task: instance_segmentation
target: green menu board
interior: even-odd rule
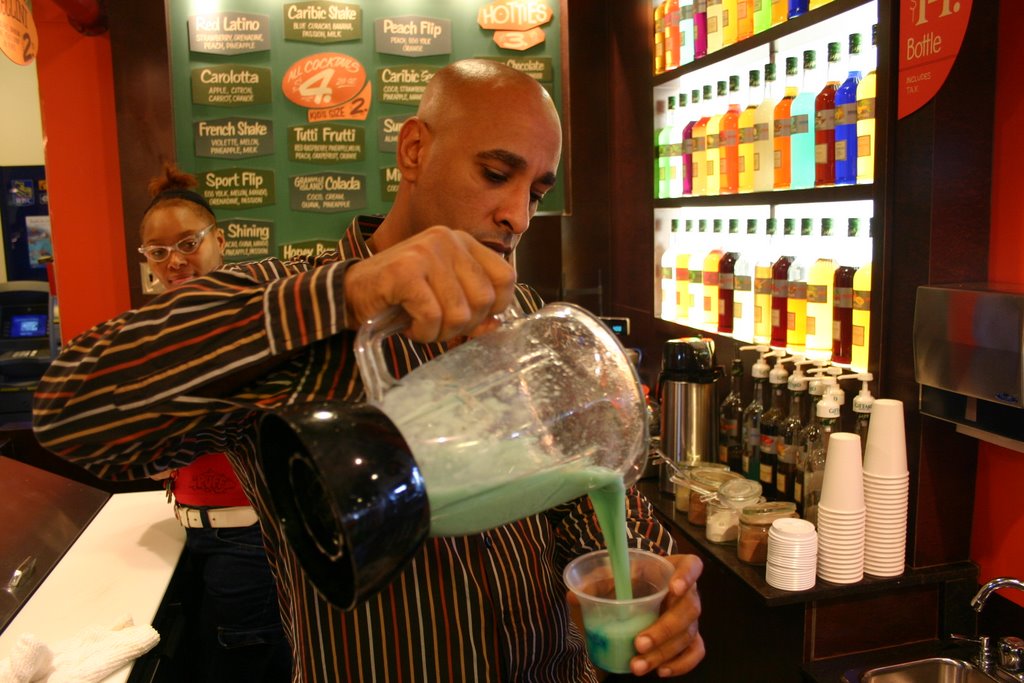
[[[228,0],[215,8],[202,0],[168,1],[176,149],[179,166],[199,177],[199,189],[215,209],[227,237],[226,258],[231,261],[252,260],[272,255],[285,258],[331,248],[355,215],[387,213],[401,177],[395,165],[395,145],[402,122],[414,113],[427,83],[437,70],[451,62],[472,56],[499,60],[531,75],[549,90],[561,112],[559,1],[553,0],[366,0],[357,3],[338,0],[275,1],[267,0]],[[539,211],[560,214],[565,203],[561,181],[544,199]]]

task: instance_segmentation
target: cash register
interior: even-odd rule
[[[47,282],[35,281],[13,281],[0,284],[0,422],[11,422],[31,419],[32,396],[43,374],[56,354],[59,341],[54,329],[55,305]]]

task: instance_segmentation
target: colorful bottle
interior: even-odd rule
[[[817,76],[816,55],[813,50],[804,50],[803,55],[803,72],[801,89],[791,105],[791,123],[790,136],[791,158],[791,189],[803,189],[813,187],[815,178],[815,100],[821,85]]]
[[[797,464],[801,457],[800,434],[803,430],[806,411],[808,381],[800,366],[809,362],[797,355],[779,362],[794,361],[794,371],[789,377],[787,385],[790,397],[788,414],[781,427],[775,481],[777,495],[780,500],[797,501]]]
[[[837,263],[836,259],[839,255],[833,237],[833,222],[831,218],[821,218],[820,239],[815,247],[819,255],[808,272],[807,293],[807,319],[806,323],[807,337],[807,355],[811,357],[829,357],[833,343],[833,324],[834,280]]]
[[[699,59],[705,56],[708,52],[707,17],[707,0],[694,0],[694,58]]]
[[[789,0],[788,5],[788,18],[792,19],[807,13],[809,10],[809,0]]]
[[[785,348],[787,343],[789,271],[795,257],[785,251],[796,246],[793,240],[795,236],[795,219],[787,218],[784,222],[784,239],[781,245],[780,254],[772,267],[771,324],[770,344],[774,347]]]
[[[829,42],[828,47],[828,55],[826,83],[815,99],[815,186],[830,186],[835,183],[835,94],[840,84],[838,80],[839,61],[841,45],[837,42]]]
[[[664,15],[664,55],[665,71],[670,71],[679,67],[680,40],[679,27],[679,0],[666,0]]]
[[[753,4],[753,29],[755,34],[759,34],[772,26],[772,0],[752,0]]]
[[[722,12],[722,43],[723,47],[727,47],[736,43],[738,39],[738,27],[737,22],[738,0],[722,0],[723,9]]]
[[[861,79],[859,56],[860,50],[860,34],[854,33],[849,36],[849,75],[837,90],[835,98],[835,107],[836,125],[835,129],[836,151],[836,184],[853,184],[857,180],[857,88]]]
[[[785,22],[788,18],[788,0],[771,0],[771,22],[772,26],[775,26]]]
[[[774,189],[789,189],[791,182],[791,148],[790,141],[792,118],[792,104],[798,93],[797,77],[797,59],[789,56],[786,60],[786,73],[785,90],[783,96],[775,106],[773,115],[774,127],[773,141],[774,161],[774,176],[773,185]]]
[[[719,420],[718,461],[728,465],[730,470],[737,472],[742,472],[742,454],[741,427],[743,415],[743,408],[741,392],[743,373],[743,364],[741,359],[735,358],[732,362],[730,369],[730,390],[720,406]]]
[[[680,92],[678,98],[675,114],[670,117],[672,121],[669,137],[669,173],[668,196],[672,198],[683,197],[686,179],[686,171],[684,167],[683,137],[687,112],[686,93]]]
[[[787,416],[786,411],[787,404],[786,389],[788,374],[781,360],[777,360],[769,374],[770,406],[762,415],[760,423],[759,470],[759,479],[765,497],[775,497],[779,447],[781,440],[782,426]]]
[[[723,47],[723,32],[722,28],[724,7],[723,0],[707,0],[707,52],[710,54],[719,50]]]
[[[667,108],[664,126],[659,131],[657,144],[658,148],[658,182],[657,197],[666,198],[670,196],[671,178],[671,161],[672,151],[671,142],[673,134],[673,128],[675,124],[676,104],[675,96],[670,95],[667,100]]]
[[[727,81],[718,81],[717,92],[717,97],[713,105],[713,112],[708,121],[706,128],[706,195],[713,196],[720,194],[720,161],[719,154],[721,126],[721,120],[728,109],[727,98]]]
[[[666,6],[666,2],[661,2],[656,5],[654,11],[654,71],[656,75],[665,72],[664,37],[664,17]]]
[[[833,281],[832,359],[835,363],[850,364],[852,360],[852,324],[853,302],[853,280],[859,264],[852,262],[856,254],[855,245],[858,237],[859,227],[859,218],[849,218],[847,236],[840,257],[846,265],[841,265],[835,269]]]
[[[739,76],[733,74],[729,79],[729,92],[727,110],[722,116],[719,126],[718,148],[719,154],[719,194],[736,194],[739,190],[739,175],[740,171],[739,154],[739,121],[741,114]]]
[[[794,250],[795,257],[788,271],[787,312],[787,346],[792,350],[802,351],[806,348],[807,296],[807,286],[810,267],[814,260],[813,253],[814,248],[813,237],[813,221],[809,218],[801,219],[800,237]]]
[[[759,481],[760,467],[760,427],[761,417],[765,409],[765,391],[770,369],[766,361],[766,355],[771,351],[768,346],[759,345],[755,346],[741,346],[739,350],[756,350],[760,353],[757,360],[752,366],[751,373],[753,380],[753,390],[752,399],[743,410],[742,433],[742,467],[740,471],[748,478],[755,481]]]
[[[658,100],[656,104],[656,115],[661,124],[656,128],[654,141],[655,153],[654,188],[654,198],[666,198],[668,194],[668,158],[669,150],[668,137],[670,133],[670,123],[667,106],[668,100],[672,102],[671,106],[674,111],[674,98],[670,97],[666,100]]]
[[[712,85],[704,85],[703,90],[702,104],[700,108],[700,119],[695,123],[692,134],[693,142],[692,167],[693,181],[693,194],[699,196],[707,195],[707,167],[706,162],[707,140],[707,125],[711,116],[713,104],[712,99]]]
[[[764,86],[764,97],[754,112],[754,192],[772,191],[774,183],[774,157],[773,144],[775,96],[774,90],[775,80],[775,63],[767,63],[764,68],[765,79]]]
[[[870,327],[872,264],[870,259],[859,267],[854,276],[853,283],[852,340],[851,366],[860,369],[868,369],[868,351],[870,336]],[[873,239],[873,231],[874,217],[869,222],[869,230]]]
[[[679,248],[679,219],[671,218],[669,245],[663,253],[660,262],[661,305],[660,309],[661,313],[660,317],[664,320],[672,321],[676,320],[678,305],[678,298],[675,273],[677,252]]]
[[[680,66],[688,64],[694,61],[695,57],[694,48],[694,18],[695,4],[694,0],[679,0],[680,17],[679,24],[679,41],[680,47],[679,62]]]
[[[754,289],[755,316],[754,325],[754,342],[758,344],[766,344],[771,342],[772,333],[774,282],[773,275],[775,260],[780,252],[776,235],[777,218],[768,218],[766,222],[766,231],[765,248],[756,255]]]
[[[739,235],[739,221],[735,219],[729,219],[728,231],[729,235],[729,242],[724,250],[718,263],[718,314],[717,327],[719,333],[733,333],[735,282],[735,266],[739,256],[738,252],[730,249],[734,249],[738,241]]]
[[[717,328],[718,316],[719,264],[723,254],[722,245],[722,219],[713,219],[713,234],[710,242],[710,246],[704,258],[702,275],[703,289],[703,306],[704,314],[703,321],[705,325],[713,330]]]
[[[734,267],[733,322],[733,334],[735,338],[746,341],[754,341],[754,280],[756,259],[765,244],[757,233],[757,219],[747,219],[745,238]]]
[[[738,0],[736,10],[737,42],[745,40],[753,36],[754,32],[754,6],[755,0]]]
[[[755,114],[760,96],[760,73],[758,69],[749,70],[749,79],[747,104],[738,117],[739,142],[738,147],[738,190],[742,193],[754,191],[754,152],[755,130],[754,124]]]
[[[689,255],[688,267],[690,300],[691,306],[687,316],[689,324],[699,326],[703,324],[705,318],[704,313],[703,269],[704,261],[710,242],[706,219],[698,219],[698,234]]]
[[[693,129],[699,120],[701,107],[699,90],[691,90],[690,104],[686,111],[686,117],[687,121],[683,129],[682,146],[684,173],[683,195],[688,196],[694,194],[694,169],[693,154],[695,143],[693,136]]]
[[[857,87],[857,183],[872,183],[874,179],[875,151],[875,108],[876,86],[876,69],[872,68],[864,77]],[[869,53],[872,57],[877,55],[877,23],[872,28],[872,47]]]
[[[685,219],[685,234],[677,249],[675,269],[675,286],[677,306],[676,319],[682,323],[688,320],[692,306],[690,288],[689,263],[694,240],[693,225],[693,219]]]

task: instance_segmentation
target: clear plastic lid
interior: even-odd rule
[[[692,472],[689,483],[691,491],[704,497],[716,494],[721,486],[727,481],[737,479],[743,477],[739,473],[733,472],[727,469],[715,468],[698,468]]]
[[[762,494],[762,486],[760,482],[744,478],[737,478],[728,480],[722,483],[718,491],[718,497],[727,503],[734,507],[738,504],[745,502],[753,503],[759,500]]]
[[[678,485],[689,487],[694,473],[699,470],[713,470],[728,471],[728,465],[721,463],[700,462],[695,464],[681,464],[677,466],[681,473],[674,475],[670,478],[671,482]]]
[[[776,519],[787,517],[796,517],[796,503],[787,501],[777,501],[756,504],[744,507],[740,516],[740,521],[746,524],[760,526],[769,526]]]

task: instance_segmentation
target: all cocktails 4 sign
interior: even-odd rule
[[[972,0],[902,0],[900,6],[900,28],[898,94],[898,117],[902,118],[914,112],[933,98],[945,81],[957,56],[965,34],[972,7]]]
[[[17,65],[27,65],[34,59],[38,48],[38,37],[31,11],[24,0],[0,0],[0,51]]]

